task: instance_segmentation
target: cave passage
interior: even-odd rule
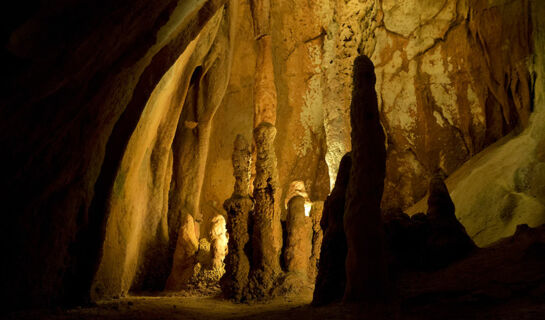
[[[290,1],[286,0],[94,1],[75,0],[39,4],[30,9],[17,3],[4,21],[2,60],[7,82],[0,97],[0,148],[5,152],[1,189],[5,230],[2,234],[2,318],[11,319],[453,319],[545,319],[545,45],[545,2],[538,0],[510,1],[468,0],[330,0]]]

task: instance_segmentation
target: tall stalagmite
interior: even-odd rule
[[[385,298],[387,294],[387,266],[384,247],[384,232],[380,206],[384,185],[386,155],[385,144],[385,136],[380,121],[375,87],[376,79],[374,71],[374,65],[368,57],[362,55],[356,58],[354,64],[353,79],[353,92],[351,105],[352,145],[352,167],[346,194],[346,203],[344,219],[344,224],[348,250],[346,262],[346,271],[347,281],[344,298],[347,301],[379,301]]]
[[[249,213],[253,207],[253,203],[249,196],[250,167],[251,161],[251,151],[248,143],[242,135],[238,135],[235,141],[234,151],[232,159],[234,172],[234,176],[236,180],[233,194],[231,198],[225,201],[224,207],[227,212],[227,230],[229,235],[228,252],[225,262],[226,273],[221,280],[222,291],[227,298],[239,301],[243,300],[244,296],[244,289],[247,284],[250,267],[249,260],[246,254],[245,249],[249,241],[248,224]]]
[[[274,145],[276,134],[275,122],[276,124],[277,92],[274,77],[274,70],[272,52],[272,39],[270,33],[270,0],[252,0],[250,4],[253,18],[255,38],[259,47],[257,60],[254,90],[254,140],[256,148],[256,154],[254,188],[254,195],[255,207],[253,221],[252,248],[252,260],[248,293],[248,298],[253,299],[265,298],[271,296],[278,277],[281,273],[280,263],[281,243],[281,230],[280,217],[275,206],[275,193],[277,189],[277,163]]]
[[[257,150],[256,171],[256,176],[254,180],[254,196],[255,206],[253,218],[252,251],[253,249],[249,291],[249,297],[258,299],[267,297],[271,295],[278,277],[281,273],[280,262],[280,248],[276,245],[279,239],[277,239],[278,233],[275,226],[280,224],[280,217],[275,211],[275,192],[277,188],[277,175],[276,166],[277,162],[274,150],[274,142],[276,134],[276,128],[268,122],[264,122],[254,129],[254,138]]]

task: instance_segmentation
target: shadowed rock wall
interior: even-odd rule
[[[3,264],[2,292],[11,308],[59,303],[80,303],[88,300],[90,285],[99,263],[114,184],[133,133],[155,86],[225,1],[212,0],[178,4],[174,1],[102,1],[90,3],[86,1],[38,5],[29,12],[16,11],[4,32],[2,55],[10,82],[2,96],[0,143],[6,154],[5,172],[1,187],[9,230],[2,235],[4,257],[9,263]],[[163,162],[163,166],[168,168],[168,155]],[[165,179],[161,171],[157,180]]]

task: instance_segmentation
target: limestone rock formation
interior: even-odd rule
[[[312,229],[313,233],[312,238],[312,250],[309,263],[308,274],[309,278],[312,283],[315,283],[318,270],[318,262],[320,258],[321,249],[323,238],[323,231],[320,225],[324,208],[324,201],[317,201],[312,203],[310,214],[310,218],[312,219]]]
[[[223,276],[224,264],[224,260],[228,251],[228,236],[226,228],[226,220],[222,215],[218,215],[212,219],[210,233],[209,231],[211,258],[211,263],[210,267],[215,270],[219,270]]]
[[[199,241],[195,234],[195,229],[192,215],[185,215],[181,229],[179,232],[178,241],[174,255],[172,270],[166,284],[165,289],[171,291],[180,291],[193,275],[194,267],[197,262],[197,253],[199,249]]]
[[[384,208],[407,208],[426,195],[427,183],[435,168],[440,167],[449,175],[471,157],[521,124],[525,126],[532,108],[532,76],[528,64],[534,50],[531,17],[539,1],[468,1],[454,0],[434,1],[406,0],[401,2],[389,0],[347,0],[330,2],[325,8],[323,26],[329,36],[324,40],[322,65],[324,86],[325,128],[329,147],[327,155],[330,172],[335,172],[335,166],[343,155],[338,150],[350,150],[349,112],[352,62],[359,52],[368,55],[376,66],[378,100],[384,126],[389,142],[387,153],[387,170],[383,203]],[[488,208],[485,215],[493,216],[495,211]],[[507,229],[514,232],[515,223]]]
[[[380,122],[375,85],[375,76],[373,62],[366,56],[362,55],[355,59],[353,75],[354,79],[351,109],[352,139],[352,166],[346,193],[346,203],[344,217],[344,227],[347,243],[346,273],[347,279],[344,300],[349,301],[362,301],[371,302],[385,299],[389,290],[386,257],[384,245],[384,233],[380,206],[384,184],[386,159],[385,140],[384,132]]]
[[[5,258],[16,263],[6,267],[1,296],[10,297],[6,303],[14,307],[85,303],[90,300],[91,286],[104,251],[120,248],[120,252],[106,269],[113,285],[103,282],[98,291],[119,294],[129,290],[132,276],[123,276],[142,266],[144,261],[136,261],[135,256],[156,256],[163,267],[168,264],[155,245],[167,246],[163,216],[153,214],[165,203],[160,200],[169,176],[169,154],[163,148],[169,139],[170,127],[177,117],[164,122],[162,129],[154,132],[164,136],[153,139],[145,148],[158,157],[150,162],[159,169],[150,174],[151,185],[140,184],[155,195],[149,199],[153,207],[149,237],[138,231],[141,217],[131,217],[133,211],[119,212],[128,220],[137,220],[137,226],[125,224],[119,228],[132,234],[104,239],[110,221],[112,199],[123,197],[122,178],[127,168],[126,151],[137,125],[150,125],[144,111],[153,90],[184,51],[191,52],[192,43],[227,1],[223,0],[206,1],[198,5],[167,0],[151,3],[145,1],[125,2],[98,1],[91,6],[84,1],[60,2],[34,6],[32,12],[17,4],[2,33],[4,41],[2,59],[10,83],[4,87],[0,109],[1,145],[8,155],[6,168],[13,168],[3,177],[1,189],[6,198],[6,212],[12,212],[5,224],[13,226],[6,236],[13,245],[5,248]],[[142,168],[150,167],[149,157],[143,157]],[[163,282],[168,274],[167,268],[161,275]],[[171,115],[176,113],[175,108],[168,108]],[[153,261],[143,271],[150,271]],[[10,135],[18,131],[16,140]],[[23,260],[20,252],[28,252]],[[127,280],[121,289],[122,278]],[[134,158],[134,166],[141,160]],[[161,119],[158,113],[153,119]],[[131,242],[125,249],[125,241]],[[145,253],[147,244],[151,250]],[[35,256],[29,252],[40,252]]]
[[[395,272],[412,271],[433,271],[447,266],[468,256],[476,247],[463,226],[456,218],[455,209],[443,180],[443,173],[438,173],[430,181],[427,215],[420,213],[410,217],[400,210],[387,210],[383,216],[389,256],[390,270]]]
[[[313,231],[310,222],[310,218],[305,216],[305,199],[299,195],[290,199],[288,206],[288,212],[286,224],[287,228],[287,242],[285,245],[284,258],[286,269],[287,271],[299,274],[306,280],[309,266],[309,261],[312,249],[312,239]]]
[[[441,175],[437,175],[432,178],[430,182],[427,214],[431,228],[427,244],[428,263],[433,267],[437,267],[444,266],[451,262],[464,257],[472,250],[476,247],[463,226],[457,219],[455,213],[455,207],[450,197],[449,193]]]
[[[244,291],[247,285],[250,268],[250,263],[247,254],[247,247],[249,240],[249,232],[248,228],[249,220],[249,215],[253,207],[253,203],[248,194],[249,188],[251,152],[248,144],[242,135],[238,135],[236,140],[232,160],[235,179],[235,185],[233,194],[231,198],[225,201],[224,206],[227,213],[227,231],[229,235],[228,252],[225,262],[225,268],[226,272],[221,281],[221,285],[224,296],[235,301],[242,301],[244,298]]]
[[[254,131],[254,138],[257,150],[256,173],[253,196],[254,200],[254,205],[252,237],[252,256],[249,287],[249,297],[257,299],[270,297],[278,279],[281,274],[280,261],[280,248],[276,245],[280,241],[278,231],[280,227],[280,216],[275,209],[275,194],[277,186],[276,157],[274,147],[274,141],[277,129],[271,124],[263,121]]]
[[[344,294],[346,281],[345,263],[347,251],[346,239],[344,230],[345,196],[352,164],[350,152],[342,158],[335,183],[335,187],[325,202],[323,208],[323,213],[320,222],[321,229],[323,230],[323,238],[321,245],[318,270],[312,304],[318,306],[341,300]]]

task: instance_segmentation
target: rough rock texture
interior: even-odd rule
[[[231,196],[231,143],[239,132],[250,139],[254,125],[254,93],[259,46],[256,40],[250,2],[230,1],[222,12],[226,0],[93,1],[72,0],[37,3],[13,3],[2,29],[1,64],[7,84],[0,95],[0,141],[5,171],[0,186],[7,230],[2,236],[2,294],[10,308],[88,301],[93,278],[95,298],[121,295],[129,290],[159,288],[166,280],[184,216],[189,213],[196,220],[195,235],[209,233],[211,218],[222,213],[222,202]],[[463,0],[420,1],[331,0],[305,1],[278,0],[270,2],[270,49],[277,96],[277,125],[278,182],[275,202],[281,211],[290,183],[302,180],[312,202],[325,199],[341,156],[349,149],[349,114],[352,63],[359,49],[377,64],[379,104],[388,138],[388,167],[384,204],[404,208],[425,194],[427,177],[438,166],[452,177],[447,181],[461,221],[478,245],[486,245],[512,233],[520,222],[535,226],[544,222],[543,162],[543,51],[543,1]],[[511,134],[453,173],[464,161],[515,128]]]
[[[512,134],[499,141],[477,155],[449,177],[446,182],[457,209],[457,217],[478,246],[487,246],[502,238],[512,235],[520,223],[535,227],[545,223],[545,198],[543,178],[545,174],[545,157],[543,153],[545,142],[545,98],[543,94],[545,87],[543,80],[545,73],[545,60],[543,52],[545,52],[544,26],[541,17],[545,12],[545,4],[538,1],[532,1],[530,11],[532,15],[535,55],[528,62],[532,75],[533,83],[532,92],[534,96],[532,113],[529,119],[527,128],[518,134]],[[408,210],[409,214],[420,212],[425,205],[425,198],[416,205]],[[502,10],[502,14],[509,14]],[[515,6],[516,2],[509,5]]]
[[[323,32],[318,13],[321,4],[317,2],[278,0],[271,2],[270,20],[271,26],[269,33],[272,39],[272,55],[277,96],[276,120],[277,135],[275,146],[278,159],[278,181],[277,204],[284,220],[287,208],[283,205],[291,198],[287,193],[292,181],[302,181],[311,202],[324,201],[330,191],[329,184],[328,168],[324,158],[327,149],[323,121],[324,114],[322,106],[321,65]],[[248,1],[240,3],[240,14],[236,41],[233,56],[233,69],[229,86],[222,106],[214,119],[211,139],[209,160],[207,164],[201,204],[201,210],[205,217],[211,217],[222,211],[223,201],[231,196],[232,189],[224,187],[234,185],[234,179],[231,174],[231,144],[238,134],[242,134],[250,141],[252,134],[254,119],[254,92],[257,70],[258,45],[255,39],[252,12]]]
[[[101,263],[93,285],[93,295],[94,299],[124,295],[130,290],[162,290],[172,265],[180,216],[190,214],[198,224],[200,217],[198,206],[208,143],[210,122],[223,97],[229,79],[230,69],[229,47],[233,40],[231,27],[237,6],[229,6],[229,10],[220,10],[163,77],[152,93],[127,146],[115,179],[112,194],[109,201],[109,216]],[[183,135],[188,133],[183,129],[189,119],[185,116],[193,108],[198,109],[193,114],[196,125],[192,130],[197,134],[197,148],[194,158],[177,152],[186,152],[193,141],[175,138],[177,134]],[[177,141],[183,145],[172,148]]]
[[[288,204],[288,213],[286,221],[287,239],[284,252],[284,261],[287,272],[296,273],[306,280],[312,248],[312,240],[313,232],[310,218],[305,216],[305,199],[299,195],[295,197],[291,198]]]
[[[323,212],[320,223],[321,228],[323,231],[323,238],[321,245],[318,270],[312,304],[318,306],[341,300],[344,294],[346,282],[346,278],[345,263],[347,251],[346,238],[343,225],[345,208],[345,196],[349,178],[352,162],[349,152],[342,158],[336,180],[334,189],[325,201]]]
[[[248,143],[242,135],[238,135],[235,141],[232,159],[235,182],[234,192],[231,198],[225,201],[224,206],[227,213],[227,231],[229,235],[228,252],[225,262],[225,268],[226,272],[224,276],[221,280],[221,285],[224,296],[235,301],[241,301],[244,297],[244,290],[247,284],[250,266],[247,247],[249,240],[249,232],[248,228],[249,220],[249,214],[253,208],[253,202],[249,196],[249,191],[251,152]]]
[[[5,302],[13,308],[31,305],[36,306],[62,302],[72,304],[88,301],[91,283],[99,263],[114,185],[130,140],[152,92],[162,77],[188,47],[215,13],[225,4],[225,0],[197,1],[188,4],[167,0],[155,1],[97,1],[91,6],[85,1],[59,2],[33,5],[30,11],[27,6],[16,5],[2,30],[2,61],[9,84],[2,89],[0,143],[7,156],[1,187],[9,229],[1,243],[11,244],[3,249],[5,261],[11,261],[2,272],[2,295],[10,298]],[[161,184],[164,171],[157,174]]]
[[[277,179],[276,160],[274,145],[276,130],[272,124],[264,122],[254,129],[254,140],[256,144],[257,154],[253,196],[254,200],[254,210],[252,218],[252,257],[248,293],[250,299],[269,298],[282,271],[280,267],[280,255],[281,249],[277,244],[283,239],[278,239],[280,226],[280,215],[275,209],[275,196]]]
[[[182,222],[182,226],[178,234],[177,244],[173,259],[172,269],[165,285],[165,289],[169,291],[178,291],[184,288],[184,287],[193,275],[194,271],[194,267],[197,262],[197,253],[199,249],[199,241],[195,233],[195,228],[193,218],[191,215],[185,215],[185,219]]]
[[[222,276],[224,272],[224,261],[225,257],[228,252],[228,236],[226,228],[226,220],[222,215],[218,215],[212,219],[211,224],[211,229],[209,235],[210,242],[211,262],[209,268],[220,271]]]
[[[366,56],[362,55],[355,59],[353,75],[354,79],[351,109],[352,138],[352,165],[346,193],[346,202],[344,216],[344,228],[347,243],[346,272],[346,287],[344,301],[379,301],[385,299],[388,291],[388,281],[386,255],[384,244],[384,233],[380,205],[384,184],[386,159],[385,136],[380,122],[375,85],[375,76],[373,62]]]
[[[327,159],[332,177],[344,150],[350,150],[348,115],[350,100],[352,62],[359,52],[369,55],[376,67],[378,101],[388,140],[387,173],[383,203],[384,208],[407,208],[425,195],[427,188],[426,182],[438,166],[449,175],[471,157],[518,126],[526,126],[532,107],[532,80],[527,64],[533,51],[530,1],[447,0],[435,1],[410,0],[401,2],[390,0],[348,0],[344,1],[326,1],[324,27],[328,35],[323,49],[324,101],[326,118],[325,127],[328,144]],[[485,215],[494,215],[493,210],[487,210]]]
[[[324,202],[320,201],[312,203],[310,214],[310,218],[312,219],[312,250],[310,258],[308,272],[308,276],[311,282],[315,283],[316,278],[318,271],[318,266],[323,238],[323,231],[320,225],[324,208]]]

